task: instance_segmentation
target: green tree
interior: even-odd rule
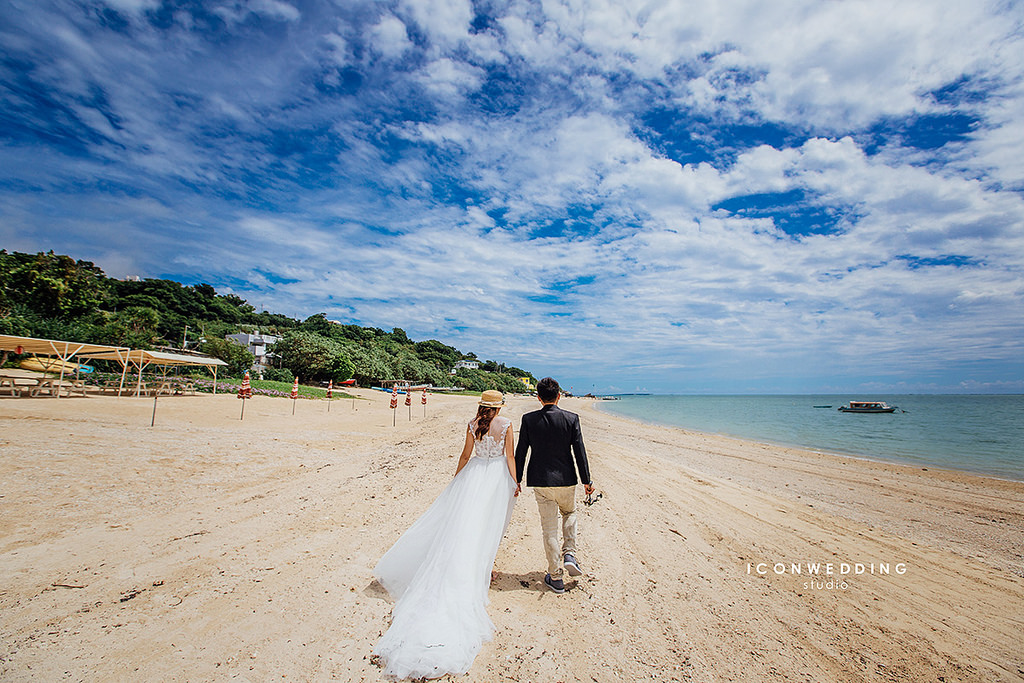
[[[438,369],[447,373],[462,356],[461,352],[454,348],[436,340],[425,340],[427,341],[418,342],[414,345],[415,351],[418,357],[423,360],[434,365]]]
[[[230,376],[241,376],[252,367],[255,361],[255,357],[248,349],[234,341],[222,338],[211,338],[203,342],[200,346],[201,352],[227,362],[227,370]]]
[[[231,364],[235,375],[253,364],[245,349],[224,340],[223,336],[245,329],[287,337],[300,332],[305,336],[292,338],[280,348],[293,350],[288,369],[307,379],[344,379],[353,374],[360,383],[370,384],[387,379],[408,379],[415,382],[450,383],[449,369],[460,359],[477,359],[476,353],[464,353],[435,339],[415,343],[400,326],[386,332],[378,327],[331,323],[323,312],[299,321],[281,314],[259,311],[235,294],[219,295],[208,282],[188,286],[166,279],[124,280],[108,279],[96,265],[51,252],[31,254],[0,250],[0,333],[88,342],[109,343],[147,349],[163,340],[178,347],[188,325],[190,343],[200,336],[210,341],[201,348]],[[481,370],[461,373],[458,381],[469,388],[514,391],[521,385],[512,378],[532,375],[526,371],[494,361],[485,361]]]
[[[536,378],[529,372],[520,368],[513,366],[504,368],[504,372],[515,378],[526,377],[530,378],[532,382],[536,383]]]
[[[130,306],[110,316],[103,330],[104,342],[132,348],[150,349],[159,337],[158,327],[160,322],[160,314],[152,308],[143,306]]]
[[[299,329],[302,330],[319,334],[325,337],[331,337],[333,324],[328,320],[325,313],[322,312],[309,317],[299,325]]]
[[[201,301],[205,303],[213,300],[217,296],[215,288],[206,283],[194,284],[192,288]]]
[[[410,345],[413,343],[402,328],[395,327],[390,334],[390,337],[397,343],[403,345]]]
[[[34,334],[30,320],[34,315],[30,309],[24,304],[13,303],[8,307],[4,308],[0,308],[0,334],[19,336],[40,336]]]
[[[291,371],[285,368],[268,367],[263,372],[263,379],[268,380],[292,383],[294,381],[295,377]]]
[[[102,328],[92,322],[92,316],[79,318],[43,318],[21,305],[15,305],[10,316],[4,320],[0,320],[0,333],[69,341],[102,343],[105,341]]]
[[[102,271],[91,262],[76,260],[64,255],[56,255],[52,252],[34,254],[10,253],[3,249],[0,253],[0,309],[0,315],[15,302],[24,303],[36,314],[42,318],[68,319],[90,315],[107,296],[106,279]]]
[[[387,353],[380,347],[372,343],[365,344],[349,344],[345,346],[346,352],[353,363],[353,375],[359,384],[365,386],[372,386],[379,383],[383,380],[399,379],[397,365],[395,357]]]
[[[416,383],[431,383],[435,385],[440,385],[446,383],[447,378],[447,374],[441,371],[433,365],[410,354],[406,354],[399,359],[398,366],[398,372],[402,379],[406,379]]]
[[[481,391],[494,389],[507,393],[522,393],[526,391],[523,384],[509,375],[502,373],[489,372],[477,369],[460,368],[457,372],[456,380],[459,385],[474,391]]]
[[[278,355],[283,366],[293,372],[296,376],[306,380],[328,380],[343,381],[352,377],[353,365],[341,344],[315,333],[303,331],[294,331],[288,333],[279,341],[273,345],[271,350]]]
[[[265,311],[258,313],[254,313],[250,315],[249,322],[258,326],[261,331],[279,336],[283,335],[287,331],[293,329],[298,325],[297,321],[282,314],[271,313]]]

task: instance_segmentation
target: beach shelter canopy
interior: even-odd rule
[[[142,370],[150,364],[165,366],[176,365],[185,365],[204,366],[213,372],[214,382],[213,394],[216,394],[216,379],[218,366],[227,366],[226,361],[206,356],[201,356],[136,349],[132,350],[124,349],[115,350],[86,354],[82,354],[83,358],[118,361],[124,368],[118,392],[119,397],[123,387],[125,374],[129,364],[133,365],[138,368],[137,393],[142,381]]]
[[[4,335],[0,335],[0,351],[16,351],[21,347],[21,353],[29,353],[56,356],[62,360],[66,360],[73,356],[89,353],[98,353],[122,351],[128,351],[128,349],[114,346],[24,337]]]
[[[94,344],[5,335],[0,335],[0,351],[8,352],[29,353],[38,355],[55,356],[65,362],[76,355],[81,357],[88,353],[113,353],[128,352],[127,348],[105,345]],[[61,363],[59,383],[63,384],[66,366]],[[56,397],[60,398],[60,392],[56,391]]]
[[[136,366],[144,367],[151,364],[167,366],[172,365],[194,365],[211,367],[228,365],[225,361],[216,358],[137,349],[132,350],[124,349],[115,349],[91,353],[83,353],[82,356],[91,359],[119,361],[122,365],[130,363]]]

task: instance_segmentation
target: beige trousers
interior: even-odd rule
[[[563,487],[534,487],[534,491],[540,515],[543,539],[548,565],[548,571],[553,579],[561,579],[563,572],[563,556],[570,553],[576,555],[577,522],[575,508],[575,486],[565,486]],[[559,517],[561,517],[562,543],[559,543]]]

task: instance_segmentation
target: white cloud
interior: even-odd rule
[[[301,17],[301,12],[294,6],[281,0],[236,0],[215,7],[212,11],[229,24],[236,24],[245,20],[250,14],[254,14],[286,22],[297,22]]]
[[[479,88],[482,80],[482,71],[473,66],[447,58],[442,58],[428,64],[421,71],[421,82],[428,91],[441,98],[455,98]]]
[[[300,11],[295,7],[289,3],[278,0],[251,0],[250,6],[254,12],[267,16],[291,22],[298,21],[301,16]]]
[[[408,37],[405,25],[402,21],[391,15],[386,15],[370,30],[371,41],[376,51],[386,58],[395,59],[402,56],[412,45]]]
[[[924,95],[965,75],[1001,78],[1012,73],[1011,83],[1021,76],[1019,59],[1008,57],[1010,51],[1020,51],[1022,39],[1013,29],[1022,19],[1020,6],[921,0],[896,5],[880,0],[834,3],[770,3],[748,0],[681,6],[666,2],[636,7],[608,0],[544,2],[545,16],[558,25],[559,43],[580,45],[599,57],[609,72],[625,69],[643,78],[661,79],[667,70],[703,55],[713,55],[698,74],[684,82],[676,95],[683,101],[709,111],[749,108],[769,119],[842,130],[865,125],[882,116],[899,116],[932,108]],[[538,28],[527,17],[510,17],[502,22],[512,49],[528,57],[538,53],[537,64],[550,64],[555,50],[541,48],[542,37],[554,34],[549,22]],[[730,76],[736,69],[756,75],[750,83]]]
[[[986,102],[984,122],[980,129],[972,132],[972,143],[964,147],[957,160],[970,170],[979,173],[1009,189],[1024,190],[1024,155],[1020,154],[1020,144],[1024,137],[1024,77],[1017,76],[990,102]],[[1015,69],[1009,68],[1007,76],[1015,74]]]
[[[430,38],[431,42],[440,47],[446,47],[459,42],[467,37],[470,22],[473,17],[473,10],[469,0],[402,0],[400,5]]]
[[[349,47],[347,42],[344,37],[336,33],[330,33],[323,36],[322,40],[325,46],[325,50],[331,62],[338,66],[347,66],[351,60]]]
[[[160,5],[160,0],[104,0],[104,3],[116,10],[135,15],[140,15],[146,11],[158,9]]]
[[[330,317],[405,328],[415,337],[435,336],[466,350],[532,367],[661,388],[683,376],[767,378],[819,367],[851,376],[942,372],[949,363],[1018,365],[1024,304],[1024,232],[1021,40],[1011,32],[1017,6],[910,2],[892,8],[877,2],[676,4],[625,5],[612,1],[510,3],[478,33],[469,33],[474,11],[468,2],[403,2],[392,15],[367,2],[340,12],[327,4],[268,2],[221,5],[230,26],[218,35],[184,18],[166,31],[138,22],[131,37],[49,13],[0,40],[22,56],[44,45],[31,76],[54,105],[48,112],[25,92],[4,100],[24,128],[40,134],[0,147],[0,236],[16,249],[56,248],[122,272],[219,280],[267,308],[302,317],[326,309]],[[982,120],[967,140],[937,152],[890,145],[872,154],[860,129],[884,117],[937,109],[927,92],[964,76],[982,78],[988,97],[959,105]],[[795,124],[800,143],[752,146],[733,140],[728,158],[686,164],[686,155],[661,155],[643,134],[644,114],[654,103],[678,107],[682,142],[700,126],[767,121]],[[751,219],[710,208],[733,197],[794,191],[845,216],[835,235],[789,236],[767,215]],[[254,12],[284,21],[257,41],[233,33]],[[508,85],[511,105],[494,104]]]
[[[559,70],[578,62],[575,52],[578,46],[562,32],[556,24],[550,21],[544,22],[538,26],[531,17],[531,13],[527,11],[522,15],[508,15],[501,18],[498,22],[505,37],[505,49],[514,56],[525,60],[537,68]]]

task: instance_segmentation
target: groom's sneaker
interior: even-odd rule
[[[545,574],[544,582],[554,593],[561,594],[565,592],[564,584],[561,579],[553,579],[550,574]]]
[[[565,554],[563,564],[569,575],[575,577],[581,576],[583,572],[576,559],[572,554]]]

